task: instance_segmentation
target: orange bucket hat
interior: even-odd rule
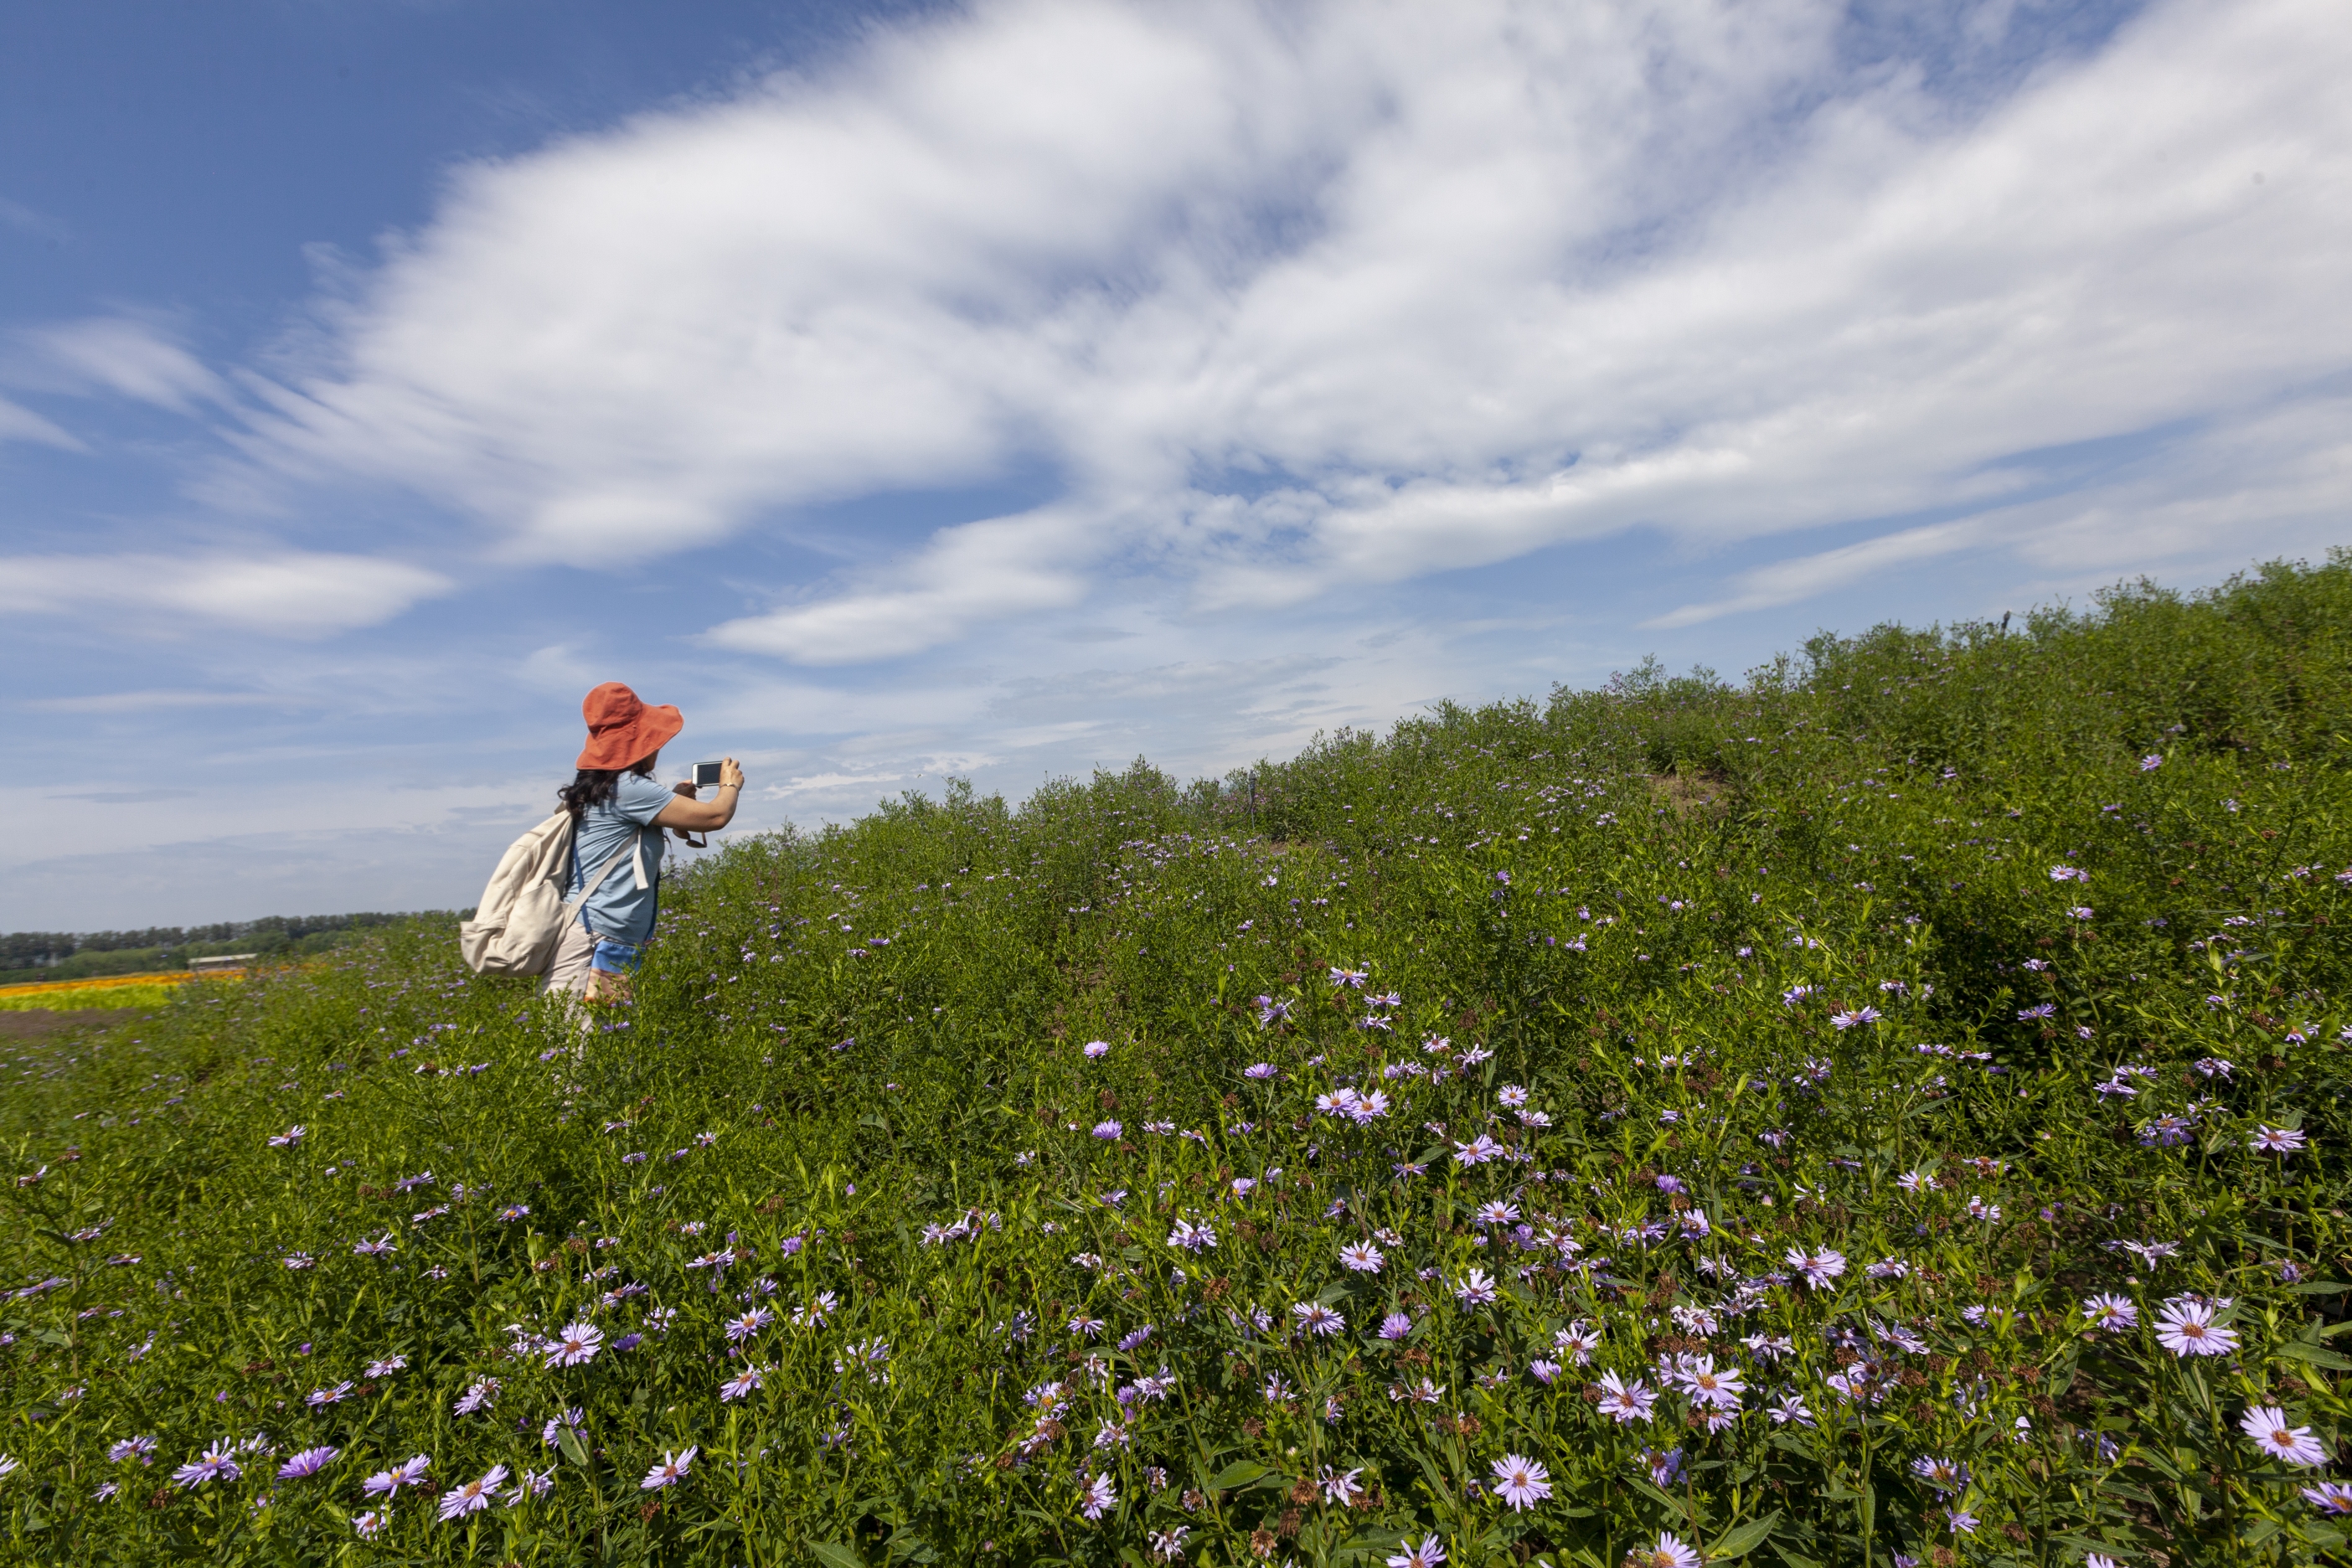
[[[631,688],[620,682],[605,682],[589,691],[582,708],[590,737],[575,765],[580,770],[623,770],[655,752],[683,730],[683,718],[677,707],[644,704]]]

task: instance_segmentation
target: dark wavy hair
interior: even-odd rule
[[[559,801],[577,824],[588,807],[607,805],[615,797],[618,778],[631,773],[650,777],[654,768],[655,758],[649,756],[629,768],[607,770],[579,769],[572,784],[558,790]]]

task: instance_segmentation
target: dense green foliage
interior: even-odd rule
[[[4,1539],[40,1561],[682,1563],[1192,1562],[1620,1563],[1747,1557],[1791,1564],[2312,1562],[2343,1550],[2330,1472],[2346,1424],[2345,1038],[2352,1034],[2352,563],[2339,558],[2185,599],[2143,586],[2026,626],[1827,637],[1737,686],[1645,668],[1601,692],[1434,714],[1187,790],[1144,766],[1004,801],[906,798],[841,831],[742,842],[675,879],[635,1003],[575,1024],[516,982],[469,977],[432,921],[178,1005],[114,1037],[10,1063],[7,1245],[28,1285],[0,1303]],[[431,1463],[385,1504],[362,1484],[416,1455]],[[298,1450],[332,1447],[317,1475],[278,1477]],[[502,1466],[488,1507],[462,1489]]]
[[[272,916],[247,921],[221,922],[189,928],[171,927],[78,933],[34,931],[0,932],[0,984],[45,983],[185,968],[192,957],[247,952],[276,958],[314,955],[343,946],[363,932],[394,926],[419,917],[384,912],[300,917]]]

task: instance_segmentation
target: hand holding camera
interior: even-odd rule
[[[706,847],[707,842],[692,836],[723,827],[732,819],[744,783],[743,770],[735,759],[728,758],[720,762],[694,763],[692,780],[677,782],[671,788],[678,799],[665,809],[656,820],[658,826],[668,828],[691,846]],[[699,789],[714,785],[721,794],[709,804],[698,801]]]

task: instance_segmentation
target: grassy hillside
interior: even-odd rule
[[[2336,1470],[2352,1287],[2343,1209],[2352,883],[2352,560],[2179,597],[2142,586],[2024,626],[1827,637],[1737,685],[1643,669],[1603,692],[1436,714],[1188,789],[1142,765],[1029,798],[905,799],[840,832],[740,844],[674,882],[638,1001],[577,1029],[517,983],[467,976],[447,926],[421,921],[312,964],[190,996],[99,1046],[17,1047],[0,1114],[16,1162],[3,1233],[26,1284],[0,1306],[6,1541],[40,1561],[678,1563],[2033,1563],[2320,1561],[2344,1547]]]

